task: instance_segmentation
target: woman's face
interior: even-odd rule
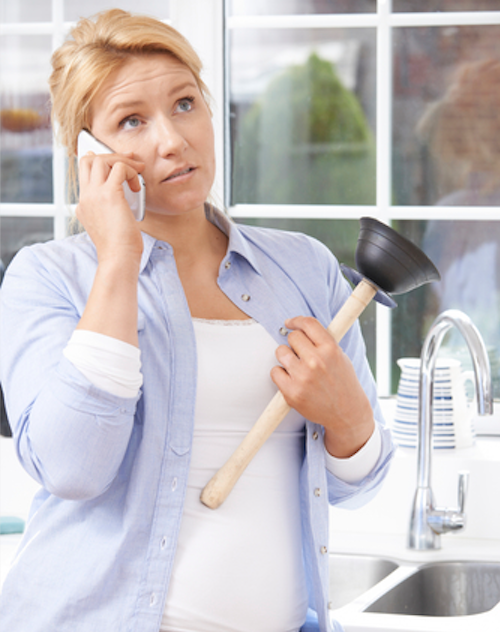
[[[214,141],[211,115],[191,71],[179,61],[169,55],[155,54],[153,55],[132,57],[107,80],[94,99],[91,111],[91,130],[95,137],[118,153],[133,152],[135,157],[145,163],[143,174],[146,185],[146,213],[159,213],[165,215],[177,215],[201,209],[210,191],[215,175]]]

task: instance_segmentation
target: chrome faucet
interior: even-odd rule
[[[447,310],[438,316],[432,325],[424,342],[421,354],[419,394],[418,446],[417,456],[418,462],[417,483],[410,523],[408,547],[419,550],[440,549],[440,534],[461,529],[465,526],[465,514],[464,510],[468,481],[468,472],[460,472],[459,477],[458,501],[459,508],[435,508],[431,484],[432,431],[433,423],[432,414],[434,371],[439,349],[446,333],[455,326],[465,339],[472,359],[475,377],[478,411],[480,415],[493,414],[493,403],[490,366],[485,345],[477,329],[468,316],[458,310]]]

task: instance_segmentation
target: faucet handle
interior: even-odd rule
[[[458,488],[458,502],[459,512],[464,515],[465,512],[465,503],[467,495],[469,482],[469,471],[459,471]]]
[[[458,487],[458,508],[435,508],[428,512],[427,519],[427,523],[432,530],[437,534],[442,534],[451,531],[456,531],[464,528],[466,523],[465,504],[468,488],[469,474],[468,470],[459,472]]]

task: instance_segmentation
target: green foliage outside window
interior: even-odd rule
[[[272,81],[262,96],[248,111],[243,119],[234,151],[233,192],[233,203],[302,204],[375,204],[375,146],[373,137],[357,97],[342,84],[332,64],[312,53],[304,65],[290,67]]]

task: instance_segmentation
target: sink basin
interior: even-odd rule
[[[368,607],[364,612],[428,616],[462,616],[482,613],[492,609],[500,600],[500,563],[454,562],[441,562],[423,566]]]
[[[330,569],[330,607],[334,609],[339,608],[352,601],[368,590],[398,568],[398,564],[390,560],[369,556],[341,554],[331,554],[329,559]]]

